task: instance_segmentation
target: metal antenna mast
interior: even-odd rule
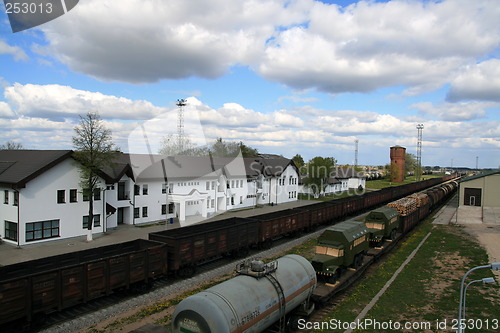
[[[177,136],[178,142],[178,153],[181,153],[184,149],[184,106],[186,106],[187,102],[185,99],[178,99],[176,104],[178,107],[178,125],[177,132],[178,138]]]
[[[418,135],[417,144],[417,165],[416,180],[419,182],[422,174],[421,153],[422,155],[422,131],[425,125],[421,124],[417,124],[416,128],[417,128]]]
[[[355,139],[355,158],[354,165],[357,166],[358,164],[358,146],[359,140],[357,139]]]

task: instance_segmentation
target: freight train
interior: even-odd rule
[[[316,229],[319,225],[330,224],[340,221],[353,214],[358,214],[378,206],[451,179],[452,175],[396,187],[392,187],[351,197],[313,204],[299,208],[287,209],[277,212],[259,215],[248,218],[232,218],[149,234],[149,240],[138,240],[5,266],[0,268],[0,330],[3,331],[6,325],[13,326],[18,332],[18,323],[28,324],[47,313],[61,310],[119,290],[139,287],[149,284],[153,279],[167,275],[188,276],[194,274],[198,265],[202,263],[224,255],[245,256],[252,247],[268,248],[278,238]],[[427,212],[439,202],[449,191],[449,185],[443,185],[427,192],[429,203],[426,207]],[[420,217],[420,212],[408,218],[409,224],[415,223]]]
[[[370,248],[378,246],[384,238],[395,239],[397,230],[400,237],[408,232],[436,206],[457,189],[457,182],[449,182],[433,189],[392,202],[386,206],[371,212],[366,216],[365,222],[349,221],[341,222],[325,230],[318,239],[315,256],[310,264],[305,258],[295,255],[285,256],[270,264],[270,270],[259,260],[244,265],[245,269],[237,268],[238,276],[185,299],[176,307],[172,319],[172,331],[205,333],[224,332],[262,332],[273,324],[277,324],[276,331],[283,332],[285,328],[296,327],[299,320],[310,315],[316,303],[321,303],[336,293],[341,286],[338,282],[341,272],[350,266],[356,270],[362,267],[366,268],[372,261],[364,262],[363,258]],[[326,283],[317,287],[316,285],[323,277]],[[329,294],[324,296],[325,287]]]

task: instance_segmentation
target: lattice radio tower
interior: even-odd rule
[[[422,173],[421,155],[422,153],[422,131],[425,125],[421,124],[417,124],[416,129],[417,127],[417,164],[416,181],[420,181]]]
[[[354,165],[357,166],[358,164],[358,146],[359,140],[357,139],[355,139],[355,156]]]
[[[177,127],[178,153],[181,153],[184,149],[184,108],[188,102],[184,99],[178,99],[176,104],[178,107],[178,125]]]

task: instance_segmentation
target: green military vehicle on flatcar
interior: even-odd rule
[[[366,216],[365,220],[365,224],[368,229],[370,242],[374,244],[380,243],[384,238],[387,238],[393,240],[396,238],[396,233],[399,227],[399,214],[397,210],[393,207],[384,206],[379,208],[372,211]]]
[[[359,268],[363,263],[364,254],[369,250],[368,230],[363,222],[346,221],[337,224],[325,230],[318,239],[315,256],[312,260],[312,264],[319,278],[323,277],[328,283],[335,283],[340,276],[343,269],[348,267]]]

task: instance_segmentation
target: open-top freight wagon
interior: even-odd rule
[[[156,277],[165,274],[167,270],[166,263],[167,255],[166,246],[162,243],[140,239],[132,241],[54,256],[43,258],[6,266],[0,267],[0,325],[19,319],[30,322],[36,317],[42,317],[46,313],[61,310],[113,292],[118,289],[127,289],[140,284],[146,284]]]
[[[168,253],[168,265],[169,271],[177,273],[181,276],[189,276],[195,273],[197,265],[219,257],[225,255],[242,256],[248,253],[249,248],[258,243],[258,225],[254,220],[234,217],[229,219],[219,220],[208,223],[202,223],[174,229],[151,233],[149,235],[150,240],[161,242],[166,244]]]

